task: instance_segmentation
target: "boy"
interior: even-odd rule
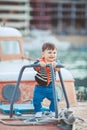
[[[45,65],[52,64],[53,68],[54,68],[54,72],[57,71],[59,71],[59,68],[56,68],[56,63],[57,65],[56,61],[57,55],[57,50],[56,46],[52,43],[44,43],[42,47],[42,58],[38,59],[35,63],[36,65],[37,63],[40,64],[40,67],[36,67],[34,68],[37,72],[36,76],[35,74],[35,79],[37,83],[37,85],[35,86],[33,98],[33,103],[36,115],[35,113],[35,117],[41,117],[42,115],[41,109],[42,107],[41,102],[42,102],[44,98],[46,98],[50,100],[50,104],[49,109],[52,115],[55,116],[54,100],[53,95],[52,85],[52,81],[50,69],[49,67],[45,67],[47,66]]]

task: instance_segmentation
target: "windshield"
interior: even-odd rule
[[[20,54],[20,49],[19,42],[17,41],[12,41],[4,40],[6,41],[1,41],[1,45],[3,53],[6,54]]]

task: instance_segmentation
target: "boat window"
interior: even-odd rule
[[[17,41],[12,41],[4,40],[6,41],[1,41],[1,45],[3,53],[6,54],[19,54],[20,53],[20,49],[19,42]]]

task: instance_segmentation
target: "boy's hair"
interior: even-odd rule
[[[55,46],[55,44],[47,42],[48,43],[44,43],[42,47],[42,51],[43,53],[46,49],[49,50],[53,50],[58,48]]]

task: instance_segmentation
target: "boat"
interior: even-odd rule
[[[61,128],[57,125],[59,121],[57,117],[53,119],[49,118],[45,115],[47,117],[43,120],[41,119],[37,121],[39,122],[29,121],[35,119],[34,116],[34,110],[32,100],[33,93],[34,87],[36,83],[34,77],[36,73],[33,68],[34,66],[33,62],[30,57],[26,56],[24,50],[24,43],[22,35],[19,30],[16,29],[11,27],[0,27],[0,114],[0,128],[6,129],[5,128],[6,124],[7,125],[9,130],[13,130],[15,126],[22,126],[23,128],[26,126],[30,126],[26,128],[26,130],[30,127],[31,130],[37,129],[48,130],[52,129],[56,130],[60,130]],[[69,104],[73,106],[74,105],[76,104],[76,96],[75,91],[74,80],[72,75],[69,70],[68,70],[64,67],[61,65],[58,66],[61,67],[61,73],[58,73],[57,76],[56,81],[54,85],[57,89],[60,102],[59,101],[59,105],[64,107],[65,108],[69,108]],[[48,112],[48,108],[49,102],[47,99],[43,101],[43,111],[44,111]],[[23,121],[21,124],[16,121],[20,121],[20,120]],[[6,123],[7,120],[13,122],[9,123]],[[9,126],[14,126],[10,128]],[[56,110],[57,114],[59,113]]]

